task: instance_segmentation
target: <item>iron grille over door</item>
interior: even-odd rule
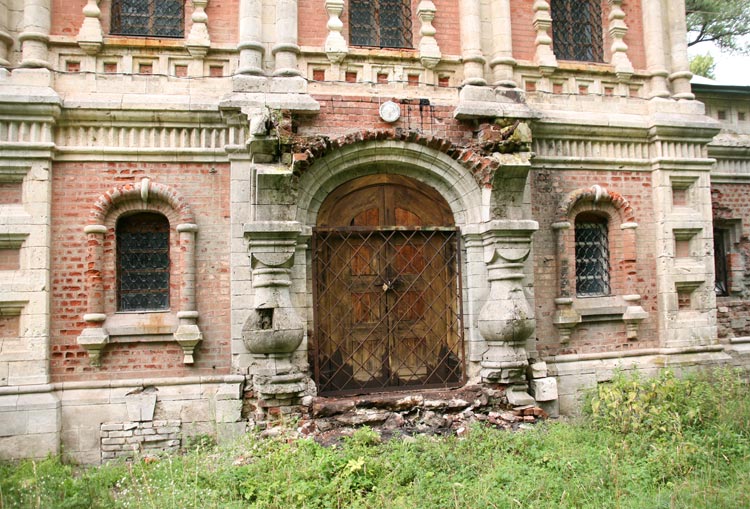
[[[351,0],[349,6],[350,43],[356,46],[369,46],[387,48],[412,48],[411,2],[403,0]]]
[[[602,14],[600,0],[551,0],[550,7],[552,20],[553,50],[557,59],[564,60],[598,62],[603,62],[603,47]]]
[[[315,316],[314,359],[316,383],[321,394],[357,393],[418,387],[446,387],[463,383],[464,369],[460,288],[458,232],[457,228],[399,227],[376,229],[356,226],[340,228],[314,228],[312,243],[313,262],[316,276],[314,283]]]

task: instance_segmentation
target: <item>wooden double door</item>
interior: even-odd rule
[[[313,237],[314,297],[315,329],[312,352],[319,392],[323,394],[368,392],[416,387],[444,387],[462,383],[464,370],[459,267],[459,234],[446,201],[433,189],[412,179],[393,175],[374,175],[353,180],[334,190],[322,204]]]

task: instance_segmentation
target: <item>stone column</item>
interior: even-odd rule
[[[421,37],[419,45],[420,56],[420,60],[423,66],[431,70],[441,61],[442,55],[435,37],[436,31],[432,23],[435,17],[436,12],[436,8],[433,2],[428,0],[422,0],[419,4],[417,10],[417,14],[421,23],[420,33]]]
[[[573,300],[570,286],[573,279],[575,266],[568,249],[568,241],[573,234],[571,221],[561,221],[552,224],[551,226],[555,234],[556,250],[556,275],[559,286],[558,296],[555,300],[556,309],[553,319],[553,325],[558,329],[560,342],[565,344],[569,341],[573,331],[582,319],[580,315],[573,306]]]
[[[326,0],[324,5],[329,17],[327,27],[329,31],[324,44],[326,54],[331,62],[335,64],[341,63],[348,53],[348,46],[346,41],[342,35],[343,24],[340,18],[345,6],[344,0]]]
[[[0,67],[7,67],[11,65],[8,59],[10,49],[13,44],[13,38],[8,31],[8,15],[7,0],[0,0]]]
[[[662,10],[662,0],[644,0],[642,5],[643,15],[644,38],[646,46],[646,50],[647,68],[651,77],[650,80],[650,90],[649,97],[669,97],[670,93],[667,86],[667,77],[669,74],[666,67],[664,48],[665,29],[663,21]]]
[[[197,324],[198,314],[196,309],[195,288],[195,237],[199,227],[195,224],[185,223],[176,226],[179,237],[179,244],[181,255],[180,309],[177,314],[179,321],[178,327],[174,335],[174,339],[182,347],[184,354],[183,363],[188,364],[194,364],[194,349],[202,339],[202,334]]]
[[[464,79],[463,84],[468,85],[486,85],[486,81],[484,78],[484,65],[486,61],[482,52],[481,45],[481,31],[480,0],[460,0],[459,5],[459,9],[460,21],[459,19],[462,54],[462,58],[464,65]]]
[[[492,13],[491,22],[492,26],[493,48],[493,53],[489,64],[493,75],[493,85],[500,86],[511,88],[517,88],[517,84],[513,78],[513,72],[516,62],[513,57],[512,44],[510,0],[492,0],[491,9]]]
[[[22,58],[21,67],[32,68],[49,68],[50,64],[48,61],[48,46],[51,22],[50,9],[50,0],[25,0],[23,11],[23,29],[19,37],[19,41],[22,46]]]
[[[297,35],[298,31],[298,4],[297,0],[277,0],[276,4],[276,20],[277,42],[272,51],[275,58],[275,65],[274,76],[301,76],[302,74],[297,67],[297,57],[300,52]]]
[[[534,14],[533,21],[533,26],[537,33],[535,40],[536,49],[535,54],[535,61],[543,74],[551,74],[558,66],[556,58],[552,50],[552,39],[548,32],[552,25],[552,19],[550,13],[550,4],[545,0],[535,0],[533,7]]]
[[[208,19],[205,9],[210,0],[193,0],[194,10],[192,16],[192,25],[191,30],[186,42],[186,46],[192,57],[199,59],[204,59],[210,47],[210,38],[207,25]]]
[[[612,41],[611,48],[611,61],[614,66],[617,76],[620,81],[625,81],[629,80],[634,71],[632,64],[629,59],[627,53],[628,47],[624,40],[625,35],[627,34],[628,28],[624,21],[625,13],[622,9],[622,0],[609,0],[610,5],[609,24],[608,30]]]
[[[240,74],[263,75],[263,65],[262,61],[264,48],[262,42],[262,0],[240,0],[239,41],[238,48],[240,55],[239,67],[237,72]]]
[[[98,5],[100,0],[88,0],[83,9],[84,19],[78,33],[77,40],[78,44],[87,54],[94,55],[98,53],[103,43],[103,34],[100,19],[101,11]]]
[[[490,288],[489,297],[479,313],[478,327],[488,347],[482,357],[480,374],[483,381],[496,382],[509,385],[506,394],[511,405],[533,404],[534,400],[527,392],[526,369],[528,365],[526,341],[535,331],[534,313],[526,297],[522,283],[525,277],[524,263],[530,253],[532,233],[538,229],[536,221],[524,220],[518,221],[494,220],[484,225],[482,234]]]
[[[673,97],[676,99],[682,99],[693,100],[695,97],[691,89],[690,81],[693,75],[690,71],[689,61],[687,51],[687,37],[685,15],[685,0],[670,0],[668,3],[670,47],[671,63],[671,71],[669,78],[672,85]]]
[[[105,225],[93,224],[85,227],[83,232],[87,235],[86,272],[86,286],[88,295],[87,312],[82,318],[88,325],[77,338],[77,343],[87,351],[89,356],[91,365],[96,366],[100,365],[101,352],[109,342],[109,336],[103,326],[106,316],[104,308],[104,292],[102,274],[103,249],[104,239],[107,229]]]

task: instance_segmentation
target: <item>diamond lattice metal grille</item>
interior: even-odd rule
[[[403,0],[377,0],[373,1],[351,0],[349,9],[350,43],[356,46],[369,46],[387,48],[412,48],[412,34],[411,7],[410,3]]]
[[[577,222],[575,226],[576,291],[578,296],[602,296],[610,294],[610,280],[608,234],[606,223],[591,223]]]
[[[117,225],[118,293],[118,311],[159,310],[169,308],[170,261],[169,256],[169,223],[165,217],[158,214],[142,213],[120,219]]]
[[[158,37],[183,37],[184,31],[184,0],[113,0],[112,9],[111,33],[119,35],[151,36]]]
[[[315,336],[312,352],[318,391],[323,394],[345,394],[424,387],[447,387],[461,384],[464,379],[464,366],[460,288],[458,231],[450,228],[376,229],[351,227],[333,229],[315,228],[313,238]]]
[[[599,0],[551,0],[550,5],[552,19],[553,49],[556,57],[561,60],[603,62],[603,42],[601,5]]]

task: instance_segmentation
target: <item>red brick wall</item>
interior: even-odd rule
[[[732,293],[728,296],[717,296],[717,302],[718,334],[720,338],[750,336],[750,225],[748,221],[750,214],[750,185],[740,184],[712,184],[712,199],[713,217],[715,221],[742,220],[741,235],[738,243],[729,245],[730,261],[742,267],[735,273],[736,267],[730,266],[730,278],[734,278],[744,270],[744,276],[741,281],[730,281],[730,287],[738,287],[741,291]]]
[[[17,315],[13,316],[0,316],[0,338],[17,338],[19,334],[19,329],[20,317]]]
[[[0,204],[18,204],[22,203],[22,182],[5,182],[0,184]]]
[[[51,35],[57,35],[76,36],[79,30],[84,18],[82,11],[83,7],[87,4],[87,0],[51,0]],[[109,4],[109,0],[103,0],[100,4],[100,6],[106,3]]]
[[[223,374],[229,373],[231,353],[230,348],[229,193],[229,165],[154,163],[60,163],[53,168],[51,279],[51,372],[55,381],[94,379]],[[95,369],[90,366],[86,352],[77,345],[76,339],[85,325],[81,317],[86,312],[87,298],[85,281],[86,237],[82,229],[88,223],[90,209],[101,194],[113,187],[140,181],[145,176],[155,182],[170,186],[185,197],[195,216],[199,227],[196,240],[196,293],[199,323],[205,339],[196,350],[195,363],[191,368],[182,364],[182,349],[175,343],[132,343],[109,345],[104,351],[101,368]],[[113,267],[105,267],[105,291],[113,285]],[[111,242],[106,246],[104,259],[113,259]],[[172,311],[177,310],[177,301],[172,300]],[[175,238],[175,224],[170,224]],[[219,171],[210,174],[211,166]]]
[[[18,270],[20,261],[20,249],[4,249],[0,249],[0,270]]]
[[[539,230],[533,236],[534,254],[534,267],[538,350],[545,354],[585,353],[654,347],[658,346],[657,331],[656,266],[651,177],[649,173],[644,172],[584,171],[559,171],[542,169],[533,171],[531,175],[533,218],[539,222]],[[638,227],[636,233],[636,261],[634,274],[622,274],[630,262],[619,265],[617,251],[628,246],[617,247],[622,231],[619,227],[609,229],[612,294],[622,295],[628,292],[629,284],[641,297],[641,305],[651,315],[640,325],[638,341],[627,340],[623,322],[583,323],[576,327],[569,344],[560,345],[558,332],[552,322],[556,310],[554,299],[559,297],[559,283],[556,272],[555,239],[551,224],[559,219],[555,217],[559,201],[576,189],[589,187],[596,184],[622,195],[631,204]]]
[[[513,57],[517,60],[526,60],[533,61],[534,57],[536,32],[533,27],[533,6],[534,0],[515,0],[511,2],[511,15],[512,35]]]

